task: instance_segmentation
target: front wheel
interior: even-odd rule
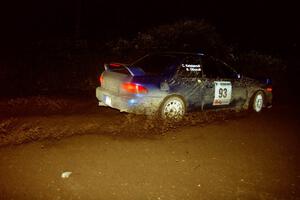
[[[264,104],[264,96],[263,92],[259,91],[253,96],[252,105],[252,109],[256,112],[261,112],[262,109]]]
[[[177,120],[178,120],[182,119],[186,111],[186,107],[184,102],[180,97],[174,96],[172,96],[168,98],[162,103],[160,110],[161,117],[164,119]]]

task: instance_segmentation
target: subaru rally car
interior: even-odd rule
[[[198,108],[204,109],[209,108],[238,108],[251,109],[259,113],[263,108],[272,105],[272,86],[269,80],[263,82],[242,76],[224,62],[208,55],[200,54],[172,52],[173,53],[156,53],[147,55],[130,64],[112,63],[104,65],[105,69],[99,78],[100,82],[100,86],[96,88],[96,96],[99,101],[99,106],[108,106],[119,110],[123,112],[150,114],[158,113],[162,118],[173,119],[180,119],[188,111]]]

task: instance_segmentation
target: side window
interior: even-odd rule
[[[191,78],[202,77],[202,67],[201,60],[200,56],[192,55],[193,56],[188,56],[184,58],[180,65],[178,69],[178,74],[180,77]]]
[[[236,75],[235,71],[232,69],[227,65],[221,61],[213,58],[211,57],[204,56],[202,59],[203,63],[204,73],[207,78],[226,78],[231,79],[235,77]]]

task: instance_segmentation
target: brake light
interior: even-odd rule
[[[102,73],[99,78],[100,85],[103,85],[104,84],[104,80],[103,75]]]
[[[110,67],[120,67],[121,65],[122,64],[116,63],[110,63]]]
[[[144,94],[148,93],[147,87],[146,89],[144,86],[138,84],[132,83],[123,83],[122,86],[122,88],[126,91],[130,93],[137,94]]]
[[[268,87],[264,90],[266,90],[266,92],[272,92],[272,87]]]

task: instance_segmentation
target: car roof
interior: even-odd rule
[[[162,55],[197,55],[204,56],[205,54],[197,52],[187,52],[171,51],[163,51],[161,52],[154,52],[147,54],[150,55],[157,55],[155,54]]]
[[[185,56],[189,55],[198,56],[206,56],[206,55],[202,53],[190,52],[173,51],[158,51],[154,52],[151,52],[147,54],[146,54],[138,59],[131,63],[130,65],[133,65],[146,57],[153,55],[163,55],[180,56]]]

